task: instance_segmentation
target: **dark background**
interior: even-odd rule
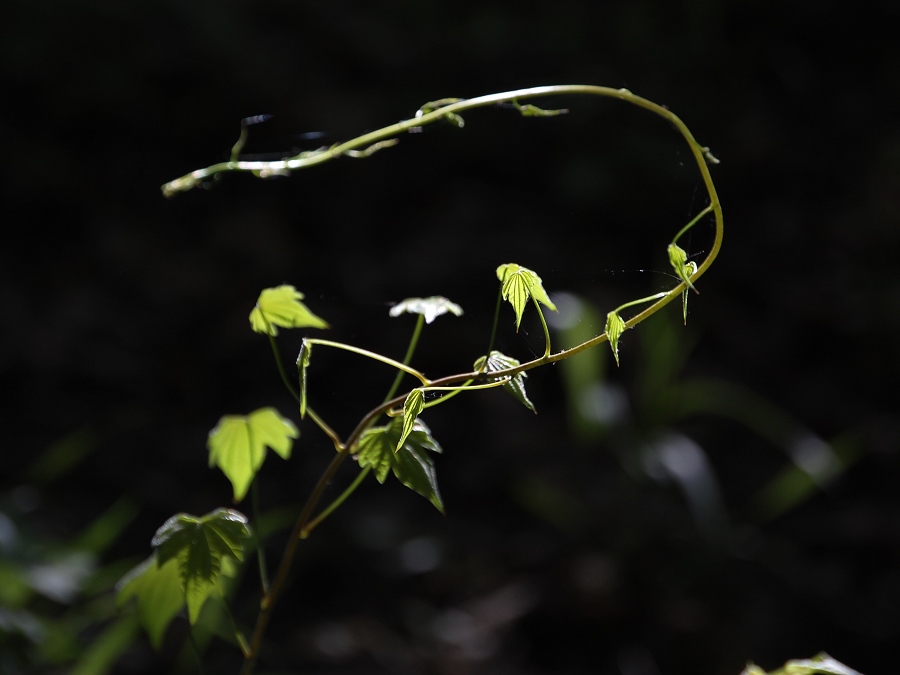
[[[566,117],[526,120],[507,108],[468,113],[465,130],[437,124],[366,160],[343,159],[280,180],[228,174],[211,186],[165,201],[160,184],[227,157],[243,117],[265,113],[276,117],[252,128],[246,153],[263,158],[327,145],[410,116],[427,101],[561,82],[624,87],[671,108],[723,162],[713,169],[727,221],[723,253],[702,281],[685,329],[675,305],[623,337],[619,370],[605,347],[568,365],[533,371],[527,383],[538,417],[497,391],[460,397],[425,416],[445,451],[437,461],[447,517],[395,481],[367,484],[302,547],[294,580],[275,615],[260,672],[510,674],[737,674],[749,658],[768,668],[824,650],[868,675],[894,672],[900,631],[900,522],[898,449],[900,136],[896,3],[655,1],[521,3],[369,2],[16,2],[0,27],[3,170],[0,361],[5,430],[0,459],[0,634],[3,672],[65,672],[117,621],[110,588],[119,575],[146,556],[155,529],[175,511],[202,514],[231,502],[228,482],[206,466],[206,435],[220,417],[271,405],[294,416],[263,338],[250,332],[246,318],[261,288],[289,282],[306,293],[309,306],[333,325],[326,336],[401,357],[414,320],[387,318],[388,307],[405,297],[442,294],[464,306],[464,318],[441,317],[425,332],[416,363],[432,377],[466,370],[486,346],[496,294],[495,266],[512,261],[536,269],[575,327],[554,334],[562,345],[576,330],[599,333],[607,310],[669,286],[664,245],[705,203],[702,184],[679,136],[654,116],[616,101],[573,97],[536,103],[573,109]],[[393,374],[346,355],[318,350],[310,387],[315,407],[343,434],[381,397]],[[261,474],[263,510],[285,528],[332,453],[327,440],[307,421],[289,464],[271,456]],[[194,668],[182,649],[187,622],[176,619],[159,656],[141,638],[110,661],[113,672],[142,673]],[[524,360],[543,348],[533,316],[516,337],[508,308],[501,323],[499,348]],[[237,672],[238,650],[215,639],[207,649],[208,672]],[[239,624],[251,624],[258,592],[251,574],[236,597]],[[688,241],[691,254],[702,258],[711,234],[705,222]],[[301,336],[286,330],[278,340],[290,364]],[[347,465],[329,494],[335,497],[354,474]],[[270,539],[273,560],[283,544],[284,529]]]

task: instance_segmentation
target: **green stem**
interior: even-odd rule
[[[287,376],[280,353],[275,338],[270,333],[268,336],[273,353],[277,368],[283,383],[289,392],[297,402],[299,406],[302,405],[302,400],[300,395]]]
[[[545,351],[543,357],[545,359],[550,356],[551,348],[551,342],[549,329],[538,300],[532,295],[531,298],[535,306],[542,324],[545,340]]]
[[[245,637],[238,627],[230,608],[227,603],[223,603],[225,610],[230,622],[235,639],[245,658],[248,656],[250,648]]]
[[[712,211],[712,205],[709,205],[699,213],[686,225],[676,234],[671,243],[677,243],[678,239],[688,231],[698,222]]]
[[[242,120],[241,125],[241,130],[239,138],[231,149],[230,160],[232,162],[236,162],[239,160],[239,156],[248,138],[248,130],[246,120]]]
[[[278,370],[282,380],[285,386],[300,406],[302,406],[302,399],[300,394],[292,384],[288,378],[274,336],[268,335]],[[340,450],[341,442],[339,435],[311,408],[307,405],[306,413],[332,441],[337,449]]]
[[[417,378],[423,385],[428,386],[428,379],[421,373],[415,369],[410,367],[403,363],[394,360],[374,352],[343,343],[321,339],[307,339],[308,344],[319,344],[349,351],[372,359],[394,367]]]
[[[314,422],[332,441],[337,451],[341,451],[343,445],[339,436],[313,409],[307,406],[306,413]]]
[[[306,502],[295,524],[284,551],[277,571],[268,593],[264,594],[260,604],[260,609],[242,669],[242,675],[250,675],[253,671],[272,612],[284,589],[302,533],[327,486],[349,453],[349,446],[344,446],[335,456],[321,476]]]
[[[264,594],[268,593],[269,585],[269,581],[266,560],[259,524],[261,511],[260,506],[260,500],[258,484],[258,480],[253,480],[251,484],[251,494],[252,506],[254,517],[254,529],[256,533],[257,545],[257,555],[261,585]]]
[[[672,291],[664,291],[654,295],[631,301],[617,307],[614,311],[617,313],[624,309],[660,299],[668,295]]]
[[[416,349],[424,323],[424,314],[418,314],[415,328],[402,363],[408,366]],[[383,401],[387,401],[394,397],[402,380],[404,374],[402,371],[397,373],[393,383]]]
[[[424,403],[424,408],[429,408],[444,403],[459,394],[471,388],[469,385],[474,381],[471,379],[465,382],[461,385],[457,387],[447,387],[429,388],[428,391],[449,391],[449,393],[429,402]]]
[[[313,519],[301,530],[299,535],[301,539],[306,539],[312,531],[345,501],[357,488],[371,471],[371,467],[367,466],[360,472],[352,483],[345,489],[343,493]]]
[[[502,282],[498,290],[497,298],[488,348],[485,356],[485,368],[487,363],[487,358],[489,357],[494,345],[499,322],[500,311],[502,304]]]
[[[462,392],[489,389],[501,386],[510,380],[508,377],[502,377],[497,381],[493,381],[477,385],[471,385],[472,379],[469,380],[458,386],[441,386],[433,387],[431,386],[423,388],[423,392],[427,393],[441,391],[449,392],[449,393],[437,399],[423,403],[423,408],[429,408],[443,403]],[[404,414],[402,408],[395,409],[392,405],[390,409],[382,411],[390,417],[398,417]],[[394,398],[393,402],[405,400],[400,398]]]

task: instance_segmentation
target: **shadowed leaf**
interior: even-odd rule
[[[188,609],[189,620],[192,624],[196,622],[203,605],[212,593],[220,589],[220,577],[224,570],[223,562],[229,559],[235,562],[243,561],[244,554],[244,543],[251,535],[246,517],[239,512],[229,509],[218,509],[205,516],[198,517],[187,514],[178,514],[169,519],[157,532],[151,543],[156,549],[156,558],[159,565],[164,566],[174,561],[177,565],[183,597]]]
[[[158,650],[161,646],[166,629],[171,622],[184,607],[185,602],[178,562],[173,559],[159,566],[155,553],[125,575],[117,586],[117,604],[120,608],[132,597],[136,598],[140,620],[149,637],[154,648]]]

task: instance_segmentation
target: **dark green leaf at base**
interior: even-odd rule
[[[444,508],[437,485],[435,468],[429,452],[442,453],[440,445],[434,440],[429,429],[422,420],[416,419],[409,434],[401,441],[403,430],[403,418],[396,418],[387,425],[370,429],[364,433],[360,441],[356,454],[360,467],[371,467],[379,482],[383,483],[391,471],[400,482],[429,500],[439,511],[444,512]]]

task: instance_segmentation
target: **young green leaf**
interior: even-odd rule
[[[687,285],[687,287],[696,292],[695,288],[690,280],[690,266],[687,262],[687,253],[676,244],[673,243],[668,245],[668,254],[670,262],[677,277]]]
[[[251,537],[246,517],[239,512],[229,509],[219,509],[201,517],[181,513],[173,516],[158,530],[151,543],[156,549],[156,559],[161,567],[175,560],[178,568],[184,599],[188,609],[189,622],[196,623],[203,605],[212,593],[221,589],[220,578],[227,570],[226,561],[241,562],[244,556],[244,542]]]
[[[625,323],[616,310],[607,314],[607,321],[605,330],[617,364],[619,366],[618,343],[619,338],[625,329]]]
[[[185,605],[185,600],[178,561],[173,559],[160,566],[155,553],[125,575],[117,585],[117,606],[121,607],[132,597],[136,598],[140,620],[146,631],[154,648],[159,650],[167,627]]]
[[[434,464],[428,452],[441,453],[442,449],[432,436],[429,429],[422,420],[416,418],[411,431],[403,442],[399,451],[395,452],[402,434],[403,419],[395,418],[388,425],[369,429],[362,435],[356,454],[360,468],[371,467],[378,481],[383,483],[391,471],[400,482],[427,499],[443,514],[444,508],[437,485]]]
[[[399,451],[409,435],[412,431],[416,420],[424,408],[424,392],[422,388],[417,388],[410,391],[404,403],[404,408],[402,422],[402,432],[395,448],[395,452]]]
[[[267,446],[286,460],[290,457],[293,439],[299,438],[299,431],[291,421],[283,417],[273,408],[262,408],[246,416],[231,415],[222,417],[216,427],[210,431],[208,439],[209,461],[210,466],[218,465],[232,483],[235,503],[241,501],[246,494],[250,484],[263,463]]]
[[[296,363],[299,371],[300,387],[300,413],[301,419],[305,418],[307,405],[307,371],[310,364],[312,345],[304,338]]]
[[[277,327],[290,328],[306,327],[323,328],[328,328],[328,324],[323,319],[313,314],[301,301],[305,296],[290,285],[283,285],[277,287],[265,289],[261,292],[255,307],[251,312],[249,317],[252,329],[254,332],[275,336],[279,333]]]
[[[425,298],[407,298],[391,308],[389,313],[391,317],[397,317],[404,313],[413,313],[423,315],[426,323],[429,324],[433,322],[435,318],[449,312],[457,316],[461,316],[463,312],[462,308],[458,305],[441,296],[433,296]]]
[[[502,282],[501,293],[503,300],[508,300],[516,313],[516,326],[518,330],[527,301],[531,297],[554,311],[558,310],[550,299],[543,287],[540,277],[533,271],[513,263],[500,265],[497,269],[497,277]]]
[[[484,356],[475,361],[474,367],[475,371],[495,372],[515,367],[521,364],[517,359],[505,355],[495,350],[490,353],[486,360]],[[527,373],[519,372],[503,384],[503,388],[514,396],[520,402],[536,414],[536,409],[527,396],[524,383]]]

